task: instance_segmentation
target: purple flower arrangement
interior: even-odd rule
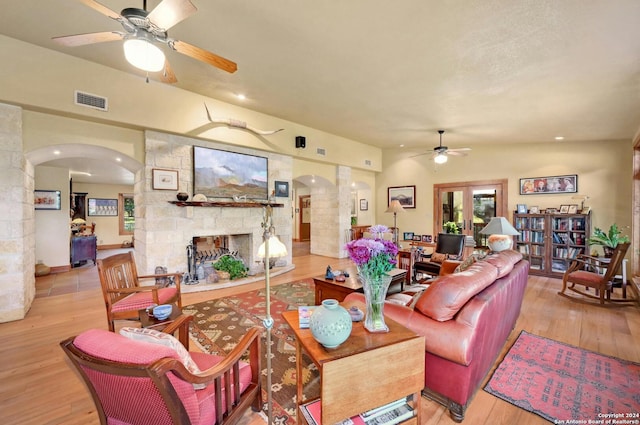
[[[356,264],[360,273],[375,278],[386,274],[396,266],[397,260],[398,248],[393,242],[381,239],[382,238],[370,239],[361,238],[350,242],[345,245],[345,249],[348,251],[350,259]],[[389,230],[385,225],[375,225],[368,229],[373,235],[381,235]]]

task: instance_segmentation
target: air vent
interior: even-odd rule
[[[364,160],[365,167],[366,166],[372,166],[372,164],[371,160]]]
[[[326,156],[326,149],[324,148],[317,148],[316,150],[317,154],[322,156]]]
[[[91,94],[75,90],[75,104],[78,105],[100,110],[103,111],[108,111],[108,100],[107,98]]]

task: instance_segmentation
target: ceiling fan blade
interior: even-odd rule
[[[188,17],[197,11],[197,8],[192,4],[190,0],[164,0],[151,11],[147,17],[154,24],[165,31]]]
[[[172,40],[167,44],[172,48],[177,51],[192,58],[209,64],[230,73],[234,73],[237,69],[237,65],[236,63],[217,55],[188,43],[177,40]]]
[[[467,154],[463,152],[461,152],[457,150],[449,150],[448,152],[447,150],[447,155],[458,156],[467,156]]]
[[[97,43],[114,41],[123,40],[124,34],[119,32],[111,31],[107,32],[89,33],[56,37],[52,38],[53,41],[66,46],[73,47]]]
[[[94,0],[79,0],[85,5],[92,8],[97,11],[113,19],[117,20],[121,18],[121,15],[98,2]]]
[[[433,152],[424,152],[422,153],[410,156],[409,158],[412,158],[421,156],[430,154]]]
[[[452,151],[462,152],[463,151],[470,151],[473,149],[469,148],[456,148],[454,149],[449,149],[450,153]]]
[[[164,83],[172,84],[177,82],[177,79],[170,65],[168,60],[165,60],[165,63],[164,68],[160,73],[160,81]]]

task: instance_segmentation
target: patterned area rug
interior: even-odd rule
[[[640,364],[603,355],[522,331],[484,389],[491,394],[523,409],[536,414],[554,423],[637,423],[640,410]],[[607,419],[622,420],[631,420],[632,422],[606,422]],[[605,416],[609,414],[619,416]]]
[[[271,288],[271,314],[275,322],[272,332],[272,369],[273,409],[274,423],[282,425],[295,424],[296,382],[296,368],[295,339],[291,330],[281,317],[283,311],[295,309],[300,305],[314,305],[314,283],[310,280],[280,285]],[[265,290],[261,289],[236,295],[187,306],[182,309],[184,313],[193,315],[196,326],[192,327],[191,339],[205,352],[216,354],[225,354],[231,351],[248,329],[255,326],[261,326],[265,313]],[[319,375],[316,367],[307,357],[303,355],[304,391],[305,397],[317,397],[319,393]],[[263,392],[264,410],[266,413],[266,333],[263,333],[262,342]]]

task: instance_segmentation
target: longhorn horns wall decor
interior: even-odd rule
[[[249,126],[246,122],[238,120],[226,118],[212,118],[208,109],[206,103],[204,104],[206,111],[208,120],[215,124],[225,124],[232,128],[245,129],[250,131],[258,135],[265,136],[272,135],[285,129],[272,130],[270,131],[260,130]]]

